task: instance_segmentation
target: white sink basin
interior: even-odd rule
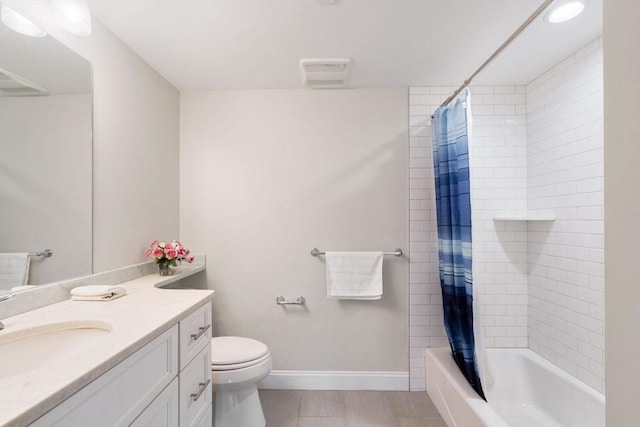
[[[23,374],[43,367],[62,362],[72,356],[76,355],[83,349],[100,343],[108,336],[112,328],[111,323],[93,320],[77,320],[45,324],[11,331],[7,330],[0,331],[0,380]]]

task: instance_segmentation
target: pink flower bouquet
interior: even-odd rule
[[[170,266],[176,267],[178,262],[185,261],[189,263],[193,263],[194,257],[190,253],[189,249],[183,246],[179,241],[175,240],[170,243],[166,242],[160,242],[155,240],[146,251],[146,258],[153,257],[159,269],[161,275],[167,275],[172,274]]]

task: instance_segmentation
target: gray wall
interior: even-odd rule
[[[605,384],[607,403],[607,427],[640,425],[640,413],[637,406],[640,401],[640,370],[638,364],[640,356],[640,270],[638,242],[640,237],[640,150],[640,53],[638,46],[640,35],[640,3],[636,0],[609,0],[604,2],[604,115],[605,209],[605,277],[607,285],[605,298],[606,348]]]
[[[196,252],[207,254],[207,286],[217,291],[214,306],[215,334],[250,336],[267,342],[274,356],[274,370],[408,371],[408,262],[406,258],[384,257],[384,297],[377,301],[341,301],[326,299],[324,260],[309,255],[312,246],[325,250],[391,250],[399,246],[408,252],[408,104],[407,89],[325,91],[295,90],[269,91],[187,91],[181,93],[181,239]],[[291,299],[301,295],[308,299],[305,309],[278,307],[274,300],[279,294]]]

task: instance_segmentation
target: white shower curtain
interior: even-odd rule
[[[491,369],[488,363],[484,335],[481,318],[480,301],[481,297],[479,291],[480,280],[476,279],[481,276],[474,273],[475,285],[472,289],[474,321],[473,326],[474,332],[476,365],[478,370],[478,374],[485,393],[491,391],[494,385],[494,379],[491,373]],[[471,96],[470,92],[467,92],[467,102],[468,144],[470,168],[469,167],[470,182],[473,182],[473,146],[474,142],[472,113],[470,100]],[[473,259],[479,259],[474,245],[472,245],[472,255]],[[473,196],[471,199],[471,207],[473,213]],[[474,237],[473,241],[480,241]]]

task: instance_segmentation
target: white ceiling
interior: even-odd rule
[[[143,58],[179,89],[256,89],[301,88],[298,66],[299,59],[318,57],[346,57],[354,59],[350,87],[372,87],[418,85],[457,85],[467,77],[541,4],[543,0],[338,0],[333,4],[319,0],[89,0],[92,13]],[[481,84],[526,84],[601,34],[602,0],[587,0],[585,12],[573,21],[554,25],[539,19],[475,81]]]

